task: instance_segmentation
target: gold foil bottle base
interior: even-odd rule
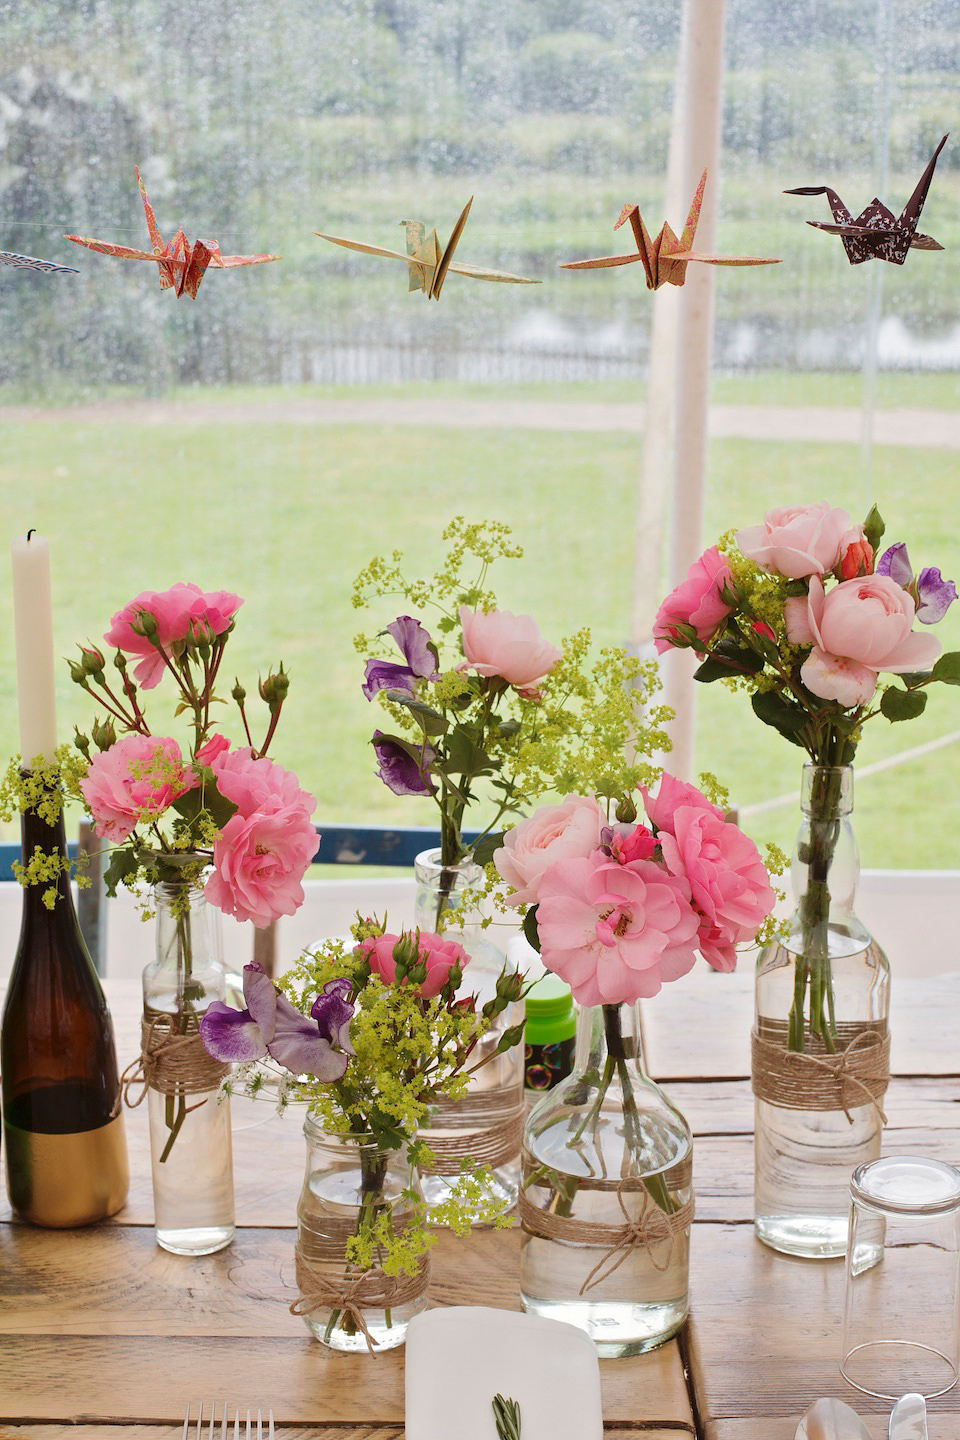
[[[22,1130],[8,1123],[4,1127],[8,1189],[11,1205],[19,1217],[31,1223],[48,1228],[68,1228],[93,1224],[114,1214],[125,1204],[129,1186],[129,1171],[122,1114],[103,1127],[71,1134],[49,1134]]]

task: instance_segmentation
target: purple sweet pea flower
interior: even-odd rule
[[[925,567],[915,579],[905,543],[901,542],[886,549],[876,567],[876,574],[887,575],[909,592],[916,602],[916,619],[927,626],[936,623],[944,617],[949,607],[958,596],[957,588],[954,582],[944,580],[938,567]]]
[[[436,757],[436,752],[428,744],[418,747],[385,735],[376,729],[371,742],[375,748],[379,777],[396,795],[432,795],[435,788],[429,778],[429,768]]]
[[[349,1026],[355,1007],[351,1002],[352,986],[347,978],[339,978],[327,983],[313,1004],[310,1017],[317,1023],[320,1032],[329,1042],[350,1054],[354,1054],[349,1035]]]
[[[410,616],[401,616],[389,625],[384,633],[390,634],[403,654],[405,663],[390,662],[372,658],[366,662],[365,675],[362,691],[369,701],[381,689],[396,689],[414,694],[414,682],[416,678],[435,679],[437,674],[437,651],[429,635],[419,621]]]
[[[337,987],[332,999],[335,1005],[336,1030],[332,1034],[330,1024],[303,1016],[275,987],[260,965],[254,963],[244,967],[243,986],[247,1009],[240,1011],[215,1001],[200,1020],[200,1035],[206,1051],[220,1061],[246,1063],[268,1055],[293,1074],[310,1074],[325,1082],[337,1080],[345,1074],[349,1055],[354,1053],[349,1042],[349,1021],[354,1008],[346,999],[341,987],[350,983],[346,981],[332,981],[324,989],[324,996],[331,986]],[[323,995],[315,1002],[314,1009],[323,1001]],[[333,1048],[333,1043],[339,1044],[343,1053]]]

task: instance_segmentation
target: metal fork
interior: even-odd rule
[[[209,1419],[206,1434],[208,1440],[228,1440],[228,1407],[225,1401],[223,1405],[219,1429],[216,1428],[216,1405],[212,1401],[209,1406]],[[251,1410],[247,1408],[245,1431],[241,1437],[241,1413],[239,1407],[235,1411],[232,1435],[234,1440],[253,1440],[254,1434]],[[256,1440],[275,1440],[274,1419],[272,1409],[268,1413],[268,1431],[264,1433],[262,1410],[258,1409],[256,1415]],[[203,1440],[204,1414],[206,1402],[201,1402],[196,1419],[195,1440]],[[192,1405],[188,1404],[184,1419],[181,1440],[189,1440],[192,1419],[191,1415]]]

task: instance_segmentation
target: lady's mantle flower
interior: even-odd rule
[[[346,1072],[348,1057],[354,1054],[348,1030],[355,1009],[349,998],[352,988],[348,979],[336,979],[327,983],[313,1005],[310,1019],[299,1013],[277,988],[257,963],[244,966],[243,987],[247,1008],[241,1012],[218,1001],[210,1006],[200,1021],[201,1039],[209,1055],[225,1063],[247,1063],[269,1056],[293,1074],[309,1074],[325,1082],[337,1080]]]

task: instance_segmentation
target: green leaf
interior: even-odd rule
[[[799,737],[809,718],[807,712],[801,707],[785,699],[777,691],[755,692],[751,698],[752,709],[762,722],[776,729],[785,739],[803,748],[803,741]]]
[[[864,535],[874,552],[876,552],[886,528],[877,506],[874,504],[868,514],[864,523]]]
[[[927,683],[932,677],[932,671],[922,671],[920,672],[906,673],[901,675],[900,678],[904,685],[910,690]]]
[[[940,656],[934,665],[931,675],[932,680],[954,685],[960,684],[960,652],[949,652]]]
[[[905,721],[919,716],[926,707],[928,696],[925,691],[914,691],[902,690],[898,687],[890,687],[884,691],[881,699],[880,708],[885,717],[892,722]]]
[[[504,836],[502,831],[485,835],[475,845],[473,851],[473,859],[479,866],[485,866],[491,861],[496,850],[502,847]]]
[[[537,920],[538,906],[533,906],[528,909],[523,922],[523,933],[528,942],[535,950],[540,951],[540,940]]]
[[[221,795],[216,785],[215,777],[210,767],[201,767],[201,785],[187,792],[176,800],[172,807],[188,824],[192,824],[202,812],[206,812],[218,829],[223,829],[237,809],[236,805]]]
[[[764,659],[748,646],[740,643],[736,637],[728,635],[716,645],[695,673],[693,678],[702,683],[709,683],[716,680],[741,674],[756,675],[764,669]]]
[[[499,724],[498,731],[499,738],[507,739],[511,738],[517,734],[521,729],[521,721],[514,719],[506,719]]]
[[[128,848],[124,847],[113,850],[104,873],[104,882],[107,895],[115,898],[117,891],[117,885],[121,883],[127,878],[136,876],[139,870],[139,861],[133,851]]]
[[[384,693],[389,701],[403,706],[412,713],[421,725],[428,736],[439,736],[447,731],[449,723],[442,714],[424,702],[404,691],[389,689]]]
[[[446,763],[451,769],[471,778],[491,771],[493,767],[492,760],[482,745],[478,743],[475,734],[466,726],[458,725],[449,734],[444,748]]]

